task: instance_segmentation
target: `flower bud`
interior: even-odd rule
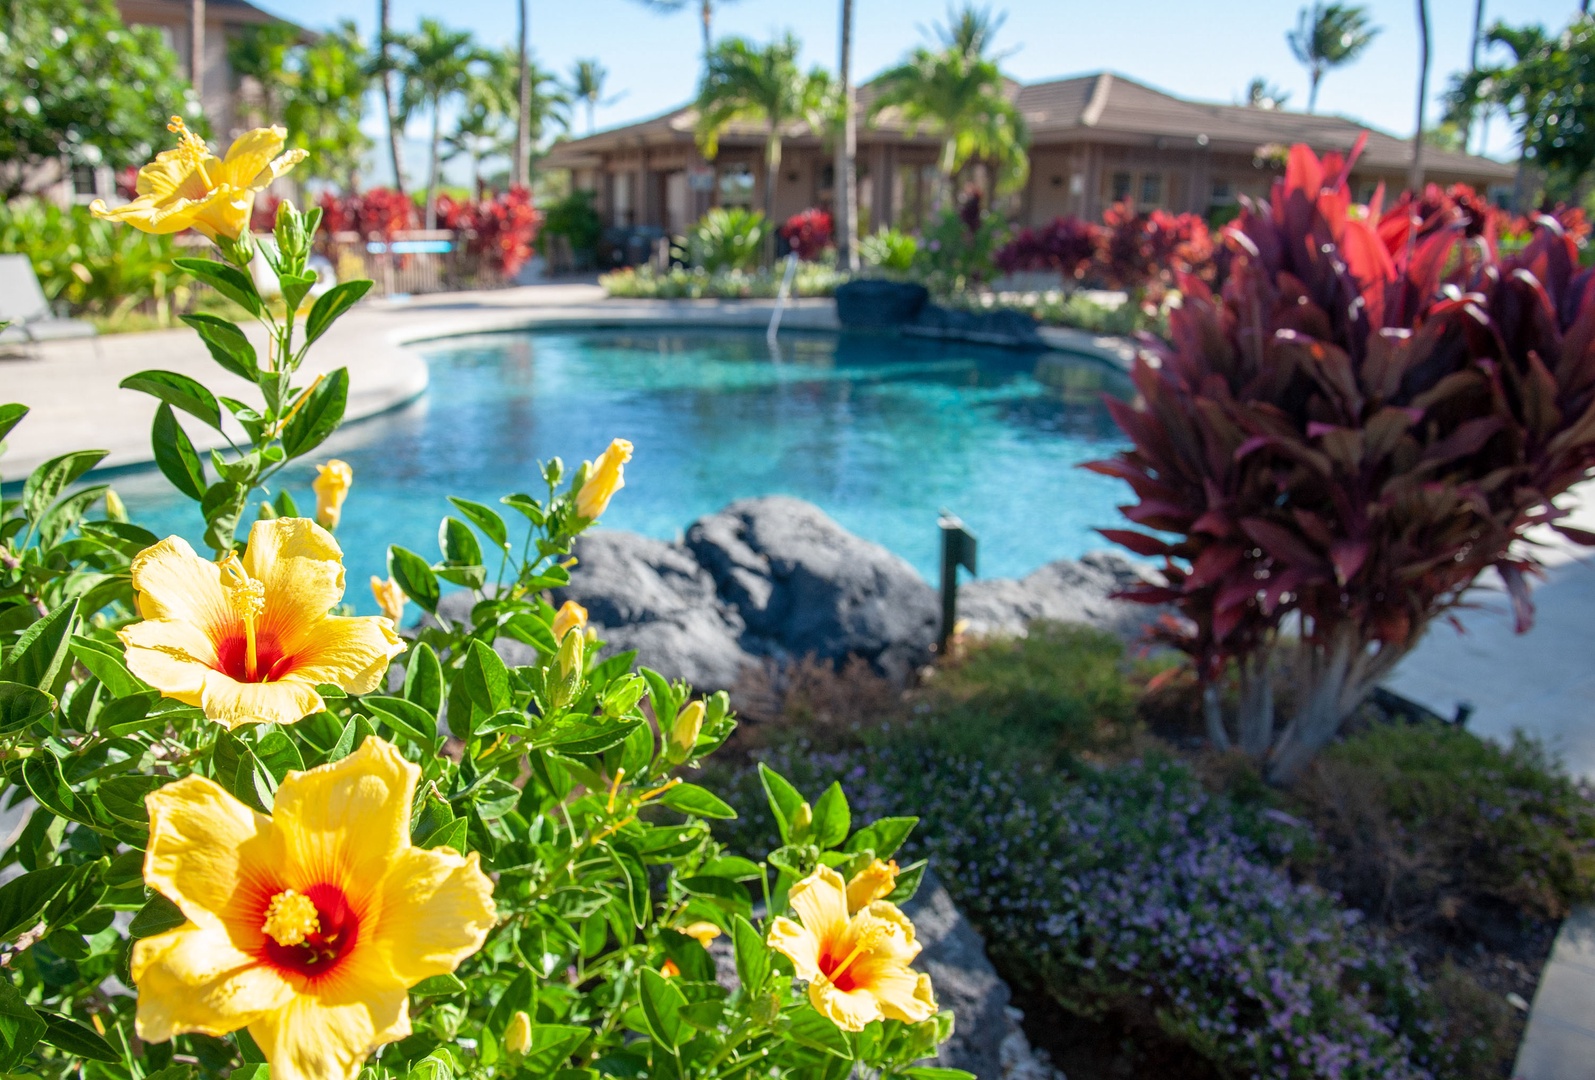
[[[670,739],[674,753],[684,759],[692,753],[702,728],[706,710],[702,700],[696,700],[687,704],[678,714],[672,726]]]
[[[603,514],[615,493],[624,487],[623,467],[632,457],[633,445],[624,439],[615,439],[592,465],[577,495],[576,508],[579,517],[594,521]]]
[[[720,928],[712,923],[704,920],[700,920],[689,924],[682,929],[682,933],[697,940],[703,948],[708,949],[713,941],[722,935]]]
[[[889,896],[895,890],[899,869],[895,861],[874,860],[849,880],[846,887],[848,908],[850,913],[856,913],[875,901]]]
[[[660,974],[666,979],[679,977],[681,973],[679,968],[672,959],[666,959],[660,969]]]
[[[791,830],[794,841],[806,839],[807,834],[813,823],[813,813],[811,805],[807,801],[803,801],[792,817]]]
[[[566,680],[579,679],[585,670],[584,657],[585,635],[577,633],[565,634],[561,640],[556,659],[561,676]]]
[[[324,528],[330,531],[336,530],[341,518],[341,510],[353,482],[352,468],[343,460],[331,459],[326,464],[317,466],[319,476],[311,483],[317,499],[316,521]]]
[[[370,579],[371,590],[376,601],[383,613],[396,627],[401,625],[407,598],[400,586],[391,578],[385,580],[373,575]]]
[[[504,1046],[506,1051],[513,1055],[523,1055],[531,1049],[531,1019],[525,1011],[516,1011],[506,1028],[504,1036]]]
[[[125,505],[119,495],[112,489],[108,488],[103,496],[106,515],[109,520],[125,523],[128,519]]]
[[[302,214],[287,199],[278,203],[274,227],[274,235],[283,267],[286,271],[298,273],[308,255]]]
[[[557,612],[551,628],[555,641],[562,640],[567,633],[573,629],[581,630],[586,627],[588,620],[588,613],[586,609],[572,600],[567,600]]]

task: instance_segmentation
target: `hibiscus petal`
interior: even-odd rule
[[[767,939],[770,947],[784,954],[792,961],[798,978],[811,982],[821,978],[820,961],[820,942],[814,934],[785,916],[774,919]]]
[[[420,769],[404,759],[395,747],[377,738],[367,738],[356,752],[334,763],[290,775],[280,785],[274,803],[274,819],[288,841],[296,875],[307,885],[322,882],[337,885],[357,907],[366,907],[375,895],[396,855],[409,847],[410,809]]]
[[[172,931],[135,942],[131,959],[131,974],[139,989],[136,1029],[141,1039],[163,1043],[178,1033],[199,1032],[219,1037],[255,1022],[262,1016],[287,1004],[294,992],[278,973],[235,947],[224,930],[202,928],[191,923]]]
[[[146,849],[144,876],[146,883],[176,903],[187,918],[204,928],[227,928],[240,948],[250,949],[260,942],[259,926],[237,924],[238,898],[265,886],[282,860],[282,845],[271,819],[249,808],[211,779],[192,775],[157,789],[145,798],[150,817],[150,839]]]
[[[253,129],[242,134],[233,141],[218,172],[212,174],[219,183],[229,184],[236,188],[245,189],[251,186],[251,182],[282,152],[287,133],[283,127],[273,126]]]
[[[138,595],[138,612],[145,620],[168,619],[190,623],[202,628],[213,640],[240,623],[233,611],[217,565],[199,556],[183,538],[172,536],[140,552],[131,563],[131,582]]]
[[[255,683],[238,682],[221,671],[207,671],[200,702],[207,718],[233,729],[244,724],[259,723],[291,724],[324,709],[325,703],[312,684],[294,679]]]
[[[126,663],[132,673],[165,695],[193,705],[201,705],[205,681],[217,661],[215,648],[210,638],[194,623],[163,619],[131,624],[117,633],[126,648]]]
[[[480,948],[496,920],[491,881],[481,870],[476,852],[464,857],[447,847],[434,849],[407,848],[394,859],[379,891],[379,914],[375,935],[379,948],[387,954],[390,969],[408,986],[430,976],[453,972],[460,962]]]
[[[891,961],[879,961],[872,963],[857,963],[851,972],[855,982],[868,991],[877,999],[886,1018],[916,1023],[924,1020],[938,1012],[929,975]]]
[[[367,616],[363,617],[328,617],[321,620],[298,645],[293,654],[291,671],[294,677],[310,683],[336,685],[353,694],[369,693],[382,685],[392,659],[407,648],[384,617]]]
[[[793,886],[790,892],[790,903],[803,925],[824,943],[838,943],[847,931],[849,921],[845,882],[835,870],[821,866],[811,875]]]
[[[208,192],[209,186],[196,168],[189,152],[183,149],[170,149],[157,154],[156,159],[139,169],[136,182],[136,192],[140,197],[149,196],[156,200],[167,200],[175,197],[188,200],[201,200]],[[222,163],[213,156],[206,155],[203,162],[207,175],[214,177]]]
[[[863,988],[843,992],[828,982],[816,981],[809,984],[809,996],[811,1003],[817,1011],[831,1020],[844,1031],[855,1032],[861,1031],[871,1022],[882,1019],[884,1014],[875,996]]]
[[[250,1024],[250,1032],[270,1063],[272,1080],[352,1080],[367,1056],[380,1046],[410,1034],[407,991],[400,985],[377,987],[342,978],[328,992],[296,997],[281,1009]]]
[[[345,583],[341,549],[331,535],[309,518],[283,518],[259,521],[252,526],[242,563],[247,574],[265,585],[266,605],[259,624],[259,634],[275,638],[285,655],[294,653],[344,594]]]

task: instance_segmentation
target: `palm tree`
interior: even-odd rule
[[[190,0],[189,23],[190,69],[189,73],[191,85],[196,99],[202,101],[205,40],[206,0]]]
[[[601,104],[607,105],[619,99],[619,95],[606,98],[603,93],[609,72],[596,58],[577,59],[572,67],[570,77],[564,88],[573,102],[585,105],[588,134],[595,130],[595,109]]]
[[[944,48],[955,52],[967,60],[972,61],[987,57],[987,47],[1006,21],[1006,15],[993,13],[990,8],[977,8],[967,3],[961,9],[949,10],[948,23],[944,26],[937,26],[934,31]]]
[[[1314,113],[1320,81],[1327,72],[1352,62],[1367,48],[1380,31],[1370,23],[1365,9],[1358,5],[1335,3],[1324,5],[1315,2],[1312,6],[1301,8],[1297,28],[1287,34],[1287,40],[1296,58],[1309,70],[1310,88],[1307,112]]]
[[[517,103],[517,122],[512,173],[516,184],[523,187],[528,186],[530,181],[531,96],[532,90],[528,40],[530,12],[529,7],[530,0],[518,0],[517,80],[518,86]]]
[[[716,3],[723,5],[734,0],[640,0],[647,6],[661,12],[674,12],[686,9],[695,2],[698,6],[701,25],[704,61],[707,68],[712,47],[712,22]]]
[[[283,120],[283,106],[295,82],[291,55],[296,49],[299,30],[287,23],[269,23],[247,26],[227,43],[229,67],[235,75],[249,78],[260,88],[260,101],[239,100],[239,123],[260,127]]]
[[[1245,103],[1248,107],[1269,110],[1278,110],[1283,108],[1289,97],[1288,93],[1270,83],[1262,76],[1252,78],[1247,87]]]
[[[839,103],[842,110],[842,138],[838,140],[833,182],[837,252],[839,267],[855,272],[859,265],[858,247],[856,154],[857,148],[856,115],[856,100],[851,74],[851,61],[853,18],[853,0],[842,0],[839,57]]]
[[[353,22],[346,20],[297,52],[294,62],[293,81],[287,93],[281,117],[289,131],[290,144],[308,150],[319,171],[338,178],[345,190],[352,190],[371,141],[360,129],[371,76],[367,52]]]
[[[717,43],[709,53],[707,69],[696,103],[698,113],[697,140],[706,158],[717,156],[719,139],[728,126],[738,121],[763,123],[769,127],[765,145],[764,211],[767,218],[773,215],[773,196],[781,162],[783,133],[791,124],[801,121],[816,129],[824,127],[832,95],[831,79],[824,71],[816,68],[805,75],[798,66],[799,41],[789,33],[782,39],[761,48],[743,38],[730,38]]]
[[[391,26],[391,0],[379,0],[378,39],[378,52],[374,70],[380,75],[387,126],[390,161],[394,176],[393,188],[402,195],[405,190],[401,145],[403,132],[403,119],[394,81],[395,70],[390,53],[393,37]]]
[[[471,85],[475,71],[484,59],[469,31],[453,31],[437,20],[422,18],[418,33],[404,36],[398,43],[401,51],[397,67],[403,78],[401,94],[401,113],[406,117],[424,105],[431,115],[430,157],[424,226],[430,230],[436,227],[436,196],[440,178],[441,119],[445,104],[451,99],[464,93]]]
[[[951,199],[955,175],[972,159],[983,159],[996,169],[999,188],[1010,190],[1022,184],[1029,168],[1024,146],[1027,140],[1021,115],[1007,95],[1005,82],[996,61],[982,54],[990,31],[974,34],[960,33],[978,25],[980,15],[967,6],[950,27],[941,30],[942,49],[916,47],[903,62],[882,74],[875,82],[877,93],[871,109],[872,120],[892,108],[903,118],[909,135],[928,129],[942,138],[935,208],[940,209]]]
[[[1422,158],[1424,142],[1425,111],[1430,63],[1430,26],[1427,0],[1416,0],[1419,35],[1420,58],[1416,113],[1416,125],[1413,140],[1413,151],[1408,186],[1414,192],[1419,192],[1423,189],[1424,171]]]

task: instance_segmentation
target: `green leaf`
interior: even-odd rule
[[[439,828],[425,838],[419,846],[426,848],[448,847],[462,853],[468,850],[469,818],[458,818]]]
[[[149,822],[145,797],[163,783],[162,778],[144,775],[126,775],[108,779],[101,782],[93,795],[108,814],[117,819],[137,825],[145,825]]]
[[[548,1076],[565,1063],[592,1033],[589,1029],[583,1026],[555,1024],[534,1024],[531,1028],[530,1045],[522,1061],[521,1075],[536,1077]]]
[[[29,411],[28,407],[19,403],[0,404],[0,439],[2,439],[26,416]]]
[[[791,842],[791,822],[805,801],[795,787],[781,775],[760,761],[759,766],[760,779],[778,826],[779,832],[783,842]]]
[[[134,917],[129,926],[129,936],[135,940],[153,936],[176,928],[184,924],[187,920],[177,905],[159,893],[155,893]]]
[[[501,498],[499,502],[516,510],[524,516],[535,525],[542,525],[546,519],[546,515],[538,502],[529,495],[525,494],[511,494]]]
[[[464,982],[452,974],[445,973],[426,978],[409,989],[410,993],[417,998],[448,996],[456,996],[465,992],[467,988]]]
[[[284,274],[279,277],[279,284],[287,311],[297,312],[305,297],[314,286],[318,278],[317,273],[312,270],[302,275]]]
[[[219,480],[205,490],[201,502],[201,511],[207,523],[205,543],[218,552],[230,550],[234,544],[238,523],[247,505],[249,488],[243,484],[229,480]]]
[[[534,741],[535,746],[556,749],[567,755],[579,756],[599,753],[624,741],[640,722],[602,718],[576,718],[551,730],[539,731]]]
[[[401,736],[430,749],[437,740],[436,713],[429,713],[424,707],[402,697],[378,696],[365,696],[360,701]]]
[[[407,596],[427,612],[435,615],[440,597],[440,586],[428,563],[418,555],[398,545],[390,545],[387,559],[389,575],[400,587]]]
[[[181,316],[182,320],[198,333],[214,360],[225,370],[253,382],[257,381],[260,373],[256,351],[242,331],[229,321],[215,316],[195,314]]]
[[[557,653],[558,646],[547,623],[537,616],[529,612],[519,612],[504,621],[499,627],[499,633],[537,649],[544,654],[551,656]]]
[[[46,1031],[46,1021],[26,1003],[12,982],[10,972],[0,972],[0,1070],[11,1072],[25,1059]]]
[[[0,733],[10,734],[50,715],[56,704],[55,699],[49,694],[32,686],[14,682],[0,682]]]
[[[806,1003],[792,1012],[786,1024],[786,1033],[794,1042],[835,1056],[852,1059],[853,1053],[850,1041],[834,1022],[822,1015]]]
[[[347,368],[338,368],[318,385],[308,392],[308,397],[289,420],[282,434],[283,448],[288,458],[299,457],[324,441],[336,428],[343,418],[347,402],[349,379]]]
[[[906,903],[914,897],[922,881],[928,865],[927,861],[922,859],[903,868],[898,875],[895,889],[886,899],[896,904]]]
[[[466,692],[473,706],[486,716],[512,708],[513,703],[510,692],[508,671],[502,660],[491,647],[476,638],[471,643],[461,674]]]
[[[748,995],[756,994],[762,988],[771,968],[770,951],[764,939],[745,917],[739,914],[732,914],[732,935],[737,973],[740,983]]]
[[[76,1057],[112,1063],[121,1063],[122,1058],[108,1042],[90,1028],[66,1017],[53,1014],[43,1014],[47,1026],[42,1041]]]
[[[738,816],[732,807],[707,789],[691,783],[683,783],[670,788],[656,800],[661,804],[682,812],[706,818],[723,819],[733,819]]]
[[[75,636],[70,641],[70,649],[74,655],[117,699],[146,692],[149,688],[127,670],[122,650],[106,642]]]
[[[500,548],[507,550],[509,545],[507,525],[495,511],[481,503],[449,495],[448,500],[473,524]]]
[[[403,693],[404,698],[429,712],[433,719],[433,731],[435,735],[435,719],[442,703],[444,680],[440,662],[436,653],[429,644],[422,642],[414,646],[407,660]]]
[[[0,941],[9,942],[38,923],[40,914],[73,875],[74,869],[71,865],[58,864],[21,875],[0,887]]]
[[[204,386],[190,377],[177,373],[161,370],[146,370],[121,380],[120,387],[149,394],[177,409],[187,412],[213,428],[221,431],[221,409],[215,396]]]
[[[26,480],[22,494],[22,511],[29,521],[36,522],[67,487],[99,463],[109,452],[102,450],[85,450],[70,453],[53,458],[38,466]]]
[[[151,440],[156,464],[164,476],[183,494],[197,501],[204,499],[207,481],[204,466],[191,441],[177,420],[170,405],[163,403],[158,409],[153,425]]]
[[[479,566],[483,564],[482,551],[475,535],[467,525],[452,517],[445,517],[440,524],[439,533],[439,547],[445,561],[453,565],[464,566]]]
[[[281,783],[289,771],[303,771],[305,766],[301,753],[294,741],[281,731],[275,731],[259,738],[253,750],[257,759],[270,773],[277,783]]]
[[[178,258],[172,261],[179,268],[186,270],[205,283],[246,309],[252,315],[260,315],[263,310],[262,302],[251,277],[243,271],[231,265],[210,259]]]
[[[952,1068],[925,1066],[907,1068],[902,1075],[910,1080],[977,1080],[976,1075],[966,1071]]]
[[[748,889],[741,883],[724,878],[703,874],[677,879],[682,888],[696,896],[711,900],[734,914],[739,913],[745,916],[751,914],[751,899]]]
[[[651,968],[643,968],[641,978],[641,1002],[646,1024],[655,1041],[672,1050],[680,1046],[684,1036],[683,1023],[680,1014],[686,1002],[681,992],[657,971]]]
[[[329,329],[333,322],[365,295],[374,283],[369,280],[353,280],[336,285],[318,297],[307,318],[305,326],[306,344],[313,343]]]
[[[82,801],[74,792],[63,776],[59,760],[53,753],[46,750],[25,760],[21,769],[25,785],[39,803],[58,816],[84,824],[92,823],[92,816]]]
[[[888,859],[898,850],[918,823],[918,817],[887,817],[878,820],[854,833],[844,847],[845,852],[854,853],[872,850],[877,858]]]
[[[851,828],[851,815],[845,794],[839,782],[834,782],[822,794],[813,807],[812,842],[824,850],[835,847],[846,839]]]

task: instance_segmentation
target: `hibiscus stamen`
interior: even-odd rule
[[[307,896],[292,889],[288,889],[274,895],[269,904],[262,930],[280,946],[291,946],[303,944],[306,939],[321,932],[319,913],[315,903]]]
[[[198,174],[207,189],[212,189],[215,185],[207,173],[204,163],[209,154],[209,149],[203,139],[187,129],[185,122],[179,116],[171,116],[168,126],[168,131],[178,136],[178,149],[183,152],[185,160]]]
[[[245,669],[246,681],[252,682],[257,679],[257,647],[255,623],[265,608],[265,588],[263,583],[249,577],[236,553],[231,551],[220,563],[224,586],[228,589],[231,606],[244,625],[246,642]]]
[[[875,950],[887,936],[886,928],[877,924],[869,924],[859,929],[855,946],[842,963],[824,975],[833,985],[861,955]]]

